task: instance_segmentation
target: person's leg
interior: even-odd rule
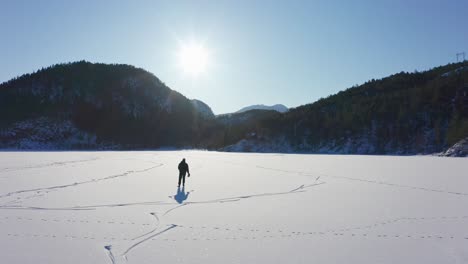
[[[181,173],[179,173],[178,187],[179,186],[180,186],[183,174]]]
[[[184,172],[183,177],[183,181],[182,179],[183,183],[183,186],[185,186],[185,179],[186,175]]]

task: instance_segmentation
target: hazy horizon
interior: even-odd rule
[[[83,60],[102,63],[123,63],[143,68],[154,74],[171,88],[190,98],[202,100],[210,106],[216,114],[234,112],[248,105],[261,104],[267,105],[282,104],[292,108],[302,105],[372,79],[380,78],[402,71],[421,71],[456,61],[456,53],[467,51],[468,31],[460,25],[468,24],[468,18],[464,13],[468,8],[468,3],[460,1],[386,1],[377,3],[368,0],[351,3],[336,1],[296,1],[287,3],[277,2],[182,1],[176,3],[143,1],[133,2],[89,1],[75,2],[51,1],[44,2],[18,1],[3,3],[0,30],[6,41],[0,42],[0,82],[55,64]]]

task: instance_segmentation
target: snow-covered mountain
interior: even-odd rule
[[[201,133],[198,127],[207,127],[214,122],[214,115],[206,104],[198,100],[190,100],[181,94],[169,88],[154,75],[144,70],[128,65],[116,65],[93,63],[82,61],[72,63],[55,65],[11,80],[0,85],[0,148],[49,149],[101,148],[105,145],[123,148],[155,148],[163,146],[203,146],[205,138],[210,136],[209,132]]]
[[[356,86],[309,104],[290,109],[280,105],[269,106],[259,105],[244,108],[236,113],[215,116],[208,105],[198,100],[191,100],[168,87],[154,75],[144,70],[128,65],[111,65],[81,61],[73,63],[55,65],[11,80],[0,85],[0,148],[41,149],[97,149],[120,148],[130,149],[171,147],[234,151],[323,153],[346,154],[428,154],[441,153],[468,135],[468,67],[467,63],[450,64],[422,72],[407,73],[403,72]]]
[[[240,113],[252,110],[273,110],[278,112],[283,113],[288,111],[288,108],[285,106],[281,104],[276,104],[271,106],[260,104],[256,105],[247,106],[235,112],[236,113]]]

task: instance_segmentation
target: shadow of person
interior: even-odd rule
[[[182,188],[178,187],[177,190],[177,192],[174,198],[179,204],[182,204],[188,197],[190,193],[190,192],[185,193],[185,187],[183,186]]]

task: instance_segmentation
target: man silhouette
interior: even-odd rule
[[[179,174],[178,186],[179,188],[182,180],[182,183],[184,187],[185,185],[185,177],[186,173],[188,173],[188,177],[190,177],[189,167],[184,158],[179,164],[178,166]]]

